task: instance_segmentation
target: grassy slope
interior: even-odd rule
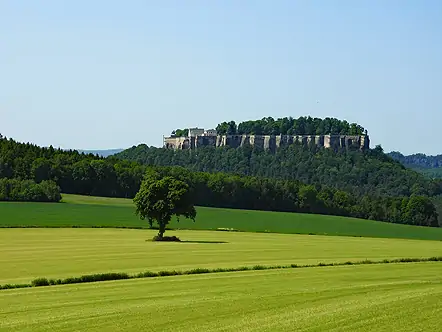
[[[0,321],[0,331],[14,332],[69,331],[235,331],[391,331],[438,331],[442,322],[442,285],[440,281],[441,265],[436,263],[417,263],[403,265],[359,266],[296,270],[282,270],[172,277],[155,279],[109,282],[4,291],[0,292],[0,311],[3,315]]]
[[[179,243],[160,243],[148,241],[156,232],[151,230],[94,229],[0,229],[0,284],[29,282],[38,277],[61,278],[95,273],[114,272],[123,272],[136,273],[148,270],[153,271],[180,269],[229,267],[250,266],[258,264],[266,265],[287,264],[310,264],[322,262],[334,262],[357,261],[366,259],[379,260],[386,258],[442,256],[442,241],[433,241],[327,236],[312,236],[285,234],[275,234],[193,231],[169,231],[185,240],[195,242]]]
[[[442,240],[442,229],[395,224],[341,217],[303,214],[237,210],[205,208],[199,207],[196,223],[186,220],[181,220],[179,224],[174,220],[170,227],[188,229],[200,229],[213,230],[219,228],[233,228],[245,231],[262,232],[293,233],[306,234],[341,235],[373,237],[404,238],[434,240]],[[72,195],[63,195],[65,204],[17,203],[0,203],[0,226],[20,226],[27,225],[61,227],[81,226],[86,227],[96,226],[109,227],[147,227],[147,222],[139,220],[134,213],[134,208],[132,200],[106,198],[88,197]]]

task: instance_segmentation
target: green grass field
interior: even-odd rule
[[[255,232],[265,232],[334,235],[373,237],[421,239],[430,240],[442,240],[442,228],[433,228],[404,225],[332,216],[240,210],[205,208],[201,207],[197,209],[198,215],[195,223],[189,220],[173,221],[170,226],[174,228],[212,230],[219,228],[234,228],[242,231]],[[57,227],[89,227],[93,226],[102,227],[148,227],[147,222],[138,219],[134,213],[135,208],[131,200],[70,195],[63,195],[63,203],[58,204],[44,203],[10,203],[0,202],[0,227],[34,226]]]
[[[153,271],[179,269],[230,267],[237,267],[245,265],[309,264],[367,260],[378,260],[389,258],[442,256],[442,242],[416,240],[326,236],[200,231],[169,231],[170,234],[178,235],[186,243],[161,243],[149,241],[156,232],[151,230],[104,229],[0,229],[0,284],[29,282],[33,279],[39,277],[59,278],[106,272],[125,272],[136,273],[148,270]]]
[[[359,266],[244,272],[132,280],[2,291],[0,293],[0,331],[10,332],[73,331],[225,331],[378,331],[438,331],[442,322],[442,286],[441,279],[442,265],[438,263],[413,263],[370,266]]]
[[[437,331],[442,323],[442,262],[323,267],[315,268],[217,273],[66,285],[20,289],[0,290],[0,331],[260,331]],[[136,218],[131,200],[64,195],[64,204],[0,203],[0,255],[0,284],[28,283],[37,277],[56,278],[78,277],[85,274],[116,272],[138,273],[147,271],[178,270],[265,265],[310,264],[352,261],[442,256],[442,229],[407,226],[339,217],[221,209],[199,208],[197,222],[174,222],[171,226],[189,230],[168,230],[166,234],[180,236],[182,243],[150,242],[156,231],[147,229],[147,223]],[[210,231],[218,228],[235,228],[245,232]],[[300,235],[292,233],[315,233],[324,235]],[[145,229],[118,229],[114,227],[141,228]]]

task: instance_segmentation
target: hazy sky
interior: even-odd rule
[[[442,0],[421,0],[341,1],[249,0],[104,1],[98,0],[46,1],[0,0],[0,133],[18,140],[65,148],[91,149],[128,147],[142,143],[158,146],[162,145],[162,135],[167,135],[174,129],[192,126],[213,127],[225,120],[240,121],[265,117],[301,116],[334,117],[358,123],[368,129],[373,146],[380,143],[386,151],[399,150],[404,153],[423,152],[429,154],[442,154]]]

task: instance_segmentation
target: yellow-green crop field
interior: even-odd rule
[[[95,282],[0,290],[0,331],[268,331],[438,331],[442,323],[442,262],[408,262],[383,264],[296,268],[199,274]],[[57,279],[112,272],[135,274],[147,271],[181,271],[202,268],[210,269],[260,265],[264,266],[354,262],[366,260],[377,261],[401,258],[424,258],[442,256],[442,241],[406,238],[309,235],[245,232],[225,232],[202,230],[168,230],[165,235],[178,235],[183,243],[160,243],[150,241],[156,230],[101,228],[73,228],[76,219],[80,224],[92,205],[101,209],[109,224],[118,222],[111,217],[123,218],[123,212],[111,212],[132,208],[127,201],[119,200],[76,197],[74,201],[56,205],[31,205],[8,203],[0,203],[0,226],[10,226],[20,218],[19,226],[26,226],[23,211],[32,206],[47,210],[47,220],[62,220],[62,216],[77,210],[75,217],[70,216],[68,229],[59,224],[54,228],[0,228],[0,284],[28,284],[37,278]],[[46,227],[43,213],[38,213],[42,227]],[[295,223],[300,226],[302,215],[294,215]],[[243,220],[244,224],[253,223],[253,219]],[[96,226],[90,217],[88,226]],[[290,224],[288,216],[284,215],[285,223]],[[99,218],[98,209],[93,216]],[[347,222],[344,217],[340,227]]]

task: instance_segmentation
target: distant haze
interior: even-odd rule
[[[98,155],[103,157],[107,157],[118,153],[124,150],[125,149],[110,149],[108,150],[77,150],[81,153],[82,152],[87,154],[91,153],[95,155]]]

